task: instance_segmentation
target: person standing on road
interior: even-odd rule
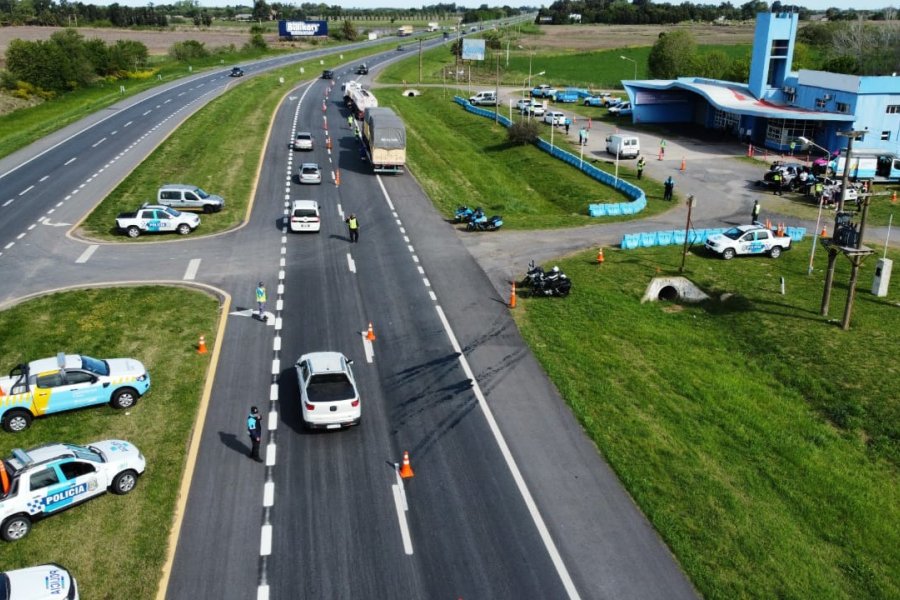
[[[659,143],[659,160],[663,160],[663,159],[665,155],[666,141],[665,139],[661,139]]]
[[[645,159],[642,154],[638,159],[637,164],[637,179],[640,180],[642,179],[642,174],[646,163]]]
[[[265,313],[267,298],[267,294],[266,289],[262,281],[260,281],[255,292],[256,300],[258,307],[258,315],[260,320],[265,321],[267,320],[267,316]]]
[[[261,418],[257,406],[252,406],[249,414],[247,418],[247,428],[251,443],[251,449],[249,454],[250,458],[258,462],[262,462],[259,452],[261,437]]]
[[[351,213],[345,221],[347,223],[349,232],[350,240],[351,243],[358,243],[359,233],[359,226],[358,221],[354,213]]]
[[[782,190],[782,186],[783,176],[780,170],[776,170],[773,175],[774,194],[779,196],[783,195]]]
[[[756,200],[752,208],[751,215],[751,223],[755,224],[759,221],[759,217],[761,209],[760,205],[758,200]]]
[[[583,145],[587,145],[588,143],[589,134],[589,130],[587,129],[583,129]]]
[[[570,119],[566,118],[565,123],[565,132],[567,136],[569,134],[570,126],[571,122]]]
[[[348,126],[348,127],[352,129],[353,127],[353,117],[351,113],[347,118]]]
[[[664,181],[664,201],[672,201],[673,197],[673,192],[675,185],[675,183],[671,175]]]

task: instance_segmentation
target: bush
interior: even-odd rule
[[[511,143],[519,145],[523,145],[535,143],[539,136],[539,126],[537,120],[522,120],[514,123],[508,129],[508,138]]]
[[[204,43],[193,40],[188,40],[173,44],[168,51],[169,56],[177,61],[186,62],[203,58],[208,57],[210,53],[205,47]]]
[[[251,35],[250,39],[244,46],[245,50],[257,50],[264,51],[268,48],[267,44],[261,33],[255,33]]]

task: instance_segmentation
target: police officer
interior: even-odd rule
[[[352,114],[347,116],[348,127],[352,129],[353,127],[353,118]]]
[[[774,194],[779,196],[783,195],[782,192],[782,182],[783,178],[782,174],[780,170],[776,170],[773,175]]]
[[[351,243],[358,243],[359,231],[359,226],[358,221],[354,213],[351,213],[345,221],[347,223],[349,232],[350,240]]]
[[[761,208],[758,200],[756,200],[752,209],[751,214],[751,223],[756,223],[759,221],[759,217]]]
[[[251,450],[249,456],[258,462],[262,462],[259,452],[261,437],[261,418],[257,406],[252,406],[249,414],[247,418],[247,428],[251,443]]]
[[[642,174],[646,163],[645,159],[642,154],[637,161],[637,178],[638,180],[642,179]]]
[[[267,316],[265,312],[267,297],[266,289],[262,281],[260,281],[255,291],[256,299],[258,305],[259,319],[263,321],[267,321]]]

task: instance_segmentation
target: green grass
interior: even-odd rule
[[[587,217],[587,204],[621,202],[627,198],[531,145],[515,146],[507,142],[506,129],[482,117],[472,115],[450,100],[453,90],[425,89],[420,97],[410,98],[401,96],[400,90],[383,88],[375,91],[381,105],[394,107],[407,125],[407,159],[422,187],[442,214],[450,218],[459,204],[482,207],[491,214],[503,214],[505,229],[536,229],[575,226],[644,218],[671,208],[671,204],[663,202],[661,185],[646,179],[641,183],[648,194],[648,207],[638,216],[599,218]],[[634,180],[634,173],[623,160],[620,164],[620,177]],[[613,168],[605,161],[597,165],[609,171]],[[549,127],[542,127],[542,135],[549,140]],[[556,135],[554,143],[564,143],[561,135]],[[571,151],[577,154],[577,148],[569,144]]]
[[[125,241],[130,239],[115,231],[115,218],[120,212],[134,210],[143,203],[155,200],[158,187],[165,183],[182,183],[200,186],[209,192],[224,196],[226,208],[218,213],[202,215],[200,227],[194,235],[214,233],[234,227],[243,220],[254,188],[254,180],[272,113],[291,85],[298,80],[299,67],[304,67],[308,74],[302,77],[318,76],[322,68],[331,68],[380,50],[368,48],[343,53],[343,61],[337,55],[324,58],[324,65],[320,65],[318,58],[284,67],[252,78],[212,101],[191,117],[118,185],[92,212],[82,224],[85,234],[94,238]],[[159,241],[172,240],[172,235],[145,235],[137,239]],[[276,81],[283,76],[287,83],[280,86]]]
[[[61,351],[91,355],[100,358],[131,357],[141,360],[151,374],[151,390],[131,409],[119,412],[106,405],[36,419],[29,430],[19,434],[0,433],[0,455],[7,458],[14,447],[27,448],[50,442],[88,443],[112,437],[133,442],[147,458],[147,469],[133,492],[125,496],[106,494],[83,505],[36,523],[30,534],[20,542],[2,544],[3,569],[10,569],[57,561],[72,570],[79,583],[82,598],[110,599],[155,597],[186,454],[210,357],[196,354],[195,345],[202,332],[211,348],[215,340],[219,302],[206,294],[181,288],[131,287],[68,292],[37,298],[0,313],[0,332],[17,343],[0,346],[0,367],[6,372],[16,364],[54,355]],[[179,307],[177,318],[159,307]]]
[[[705,598],[847,598],[900,598],[900,507],[897,474],[900,457],[900,399],[897,392],[900,319],[897,288],[885,299],[868,294],[875,260],[867,260],[861,272],[850,332],[818,315],[826,254],[818,249],[814,276],[806,276],[810,245],[809,239],[777,260],[755,257],[727,262],[705,256],[700,248],[688,256],[686,275],[715,299],[697,306],[639,302],[646,286],[654,275],[677,275],[681,248],[606,251],[606,263],[598,268],[591,252],[558,261],[575,285],[566,300],[524,299],[514,313],[524,337],[593,440]],[[840,256],[829,317],[840,320],[846,297],[848,261]],[[779,294],[780,277],[785,277],[787,294]]]

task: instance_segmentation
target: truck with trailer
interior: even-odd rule
[[[356,118],[362,119],[366,110],[370,108],[378,107],[378,103],[377,99],[370,91],[365,89],[358,82],[352,81],[346,84],[344,91],[344,100],[346,104],[354,113]]]
[[[413,26],[409,25],[405,25],[398,27],[397,32],[398,37],[403,37],[412,35],[413,31]]]
[[[400,174],[404,170],[406,154],[406,134],[404,124],[392,109],[384,107],[367,108],[364,115],[362,132],[363,146],[367,158],[376,173],[383,173]]]
[[[858,153],[854,151],[850,159],[849,178],[853,180],[863,180],[868,179],[884,181],[900,181],[900,158],[894,155],[873,153],[869,154]],[[843,154],[836,157],[828,163],[828,170],[836,177],[842,177],[847,159]]]

